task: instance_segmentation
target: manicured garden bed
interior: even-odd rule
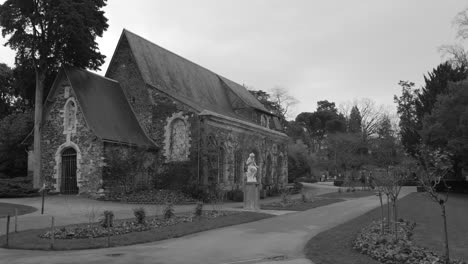
[[[185,215],[179,215],[172,219],[165,221],[160,218],[156,219],[148,218],[148,222],[153,221],[152,228],[135,225],[131,228],[129,222],[136,220],[132,219],[115,221],[115,226],[119,225],[114,234],[110,236],[110,247],[129,245],[150,242],[179,237],[207,230],[250,222],[272,217],[272,215],[253,212],[231,212],[220,214],[214,217],[206,212],[200,217]],[[76,235],[68,236],[69,232],[59,232],[64,227],[57,227],[57,237],[54,244],[54,250],[72,250],[98,248],[107,247],[108,239],[107,234],[104,228],[95,227],[99,224],[93,224],[94,226],[80,235]],[[50,229],[37,229],[10,234],[10,244],[8,248],[49,250],[51,241],[50,236]],[[86,228],[87,223],[79,225],[72,225],[64,228],[71,231],[77,228]],[[3,246],[5,242],[5,236],[1,236],[0,240]],[[79,238],[77,237],[90,236],[89,238]],[[122,223],[127,221],[126,227]]]
[[[17,204],[5,203],[0,203],[0,218],[7,217],[7,215],[14,216],[16,208],[18,211],[18,215],[22,215],[26,214],[31,213],[37,210],[37,208],[29,206],[21,205]]]
[[[344,201],[343,199],[335,198],[315,198],[304,202],[300,199],[295,199],[285,202],[274,202],[266,204],[261,204],[261,209],[266,210],[276,210],[299,211],[303,211],[331,204]]]
[[[304,251],[307,257],[317,264],[330,264],[334,263],[347,264],[353,264],[357,263],[368,264],[379,264],[379,262],[353,249],[353,244],[359,232],[373,221],[380,219],[380,207],[352,220],[331,229],[323,232],[312,238],[306,245]],[[443,244],[442,219],[440,215],[440,210],[437,204],[431,201],[421,193],[413,193],[399,200],[399,217],[412,222],[416,223],[413,233],[413,237],[414,245],[427,248],[441,255],[443,251]],[[468,242],[468,227],[466,224],[468,217],[468,195],[450,195],[447,206],[449,242],[451,257],[468,260],[468,252],[467,248]]]
[[[165,189],[157,190],[152,190],[143,190],[125,194],[123,193],[110,193],[105,195],[101,200],[111,201],[115,201],[127,203],[148,204],[164,204],[168,202],[175,204],[181,204],[194,203],[197,201],[185,194],[179,191],[173,190],[163,190]]]

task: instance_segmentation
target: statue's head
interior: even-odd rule
[[[254,158],[255,156],[255,154],[254,153],[250,153],[249,156],[250,158]]]

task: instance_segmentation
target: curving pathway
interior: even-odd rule
[[[285,263],[294,264],[311,262],[304,258],[302,251],[305,244],[311,237],[321,232],[358,216],[378,206],[379,202],[377,197],[371,196],[337,203],[301,212],[287,214],[255,222],[203,232],[180,238],[138,245],[105,249],[60,252],[55,252],[0,249],[0,263],[18,264],[39,263],[166,263],[220,264],[249,263]],[[402,190],[401,198],[415,189],[406,187]],[[323,192],[316,189],[318,193]]]

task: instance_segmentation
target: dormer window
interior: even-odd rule
[[[68,133],[77,131],[76,130],[76,104],[73,98],[69,98],[66,103],[64,109],[64,133]]]

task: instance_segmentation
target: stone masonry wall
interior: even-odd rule
[[[237,128],[208,119],[203,122],[202,133],[202,161],[203,183],[208,184],[217,178],[215,174],[219,172],[214,166],[219,166],[223,172],[219,173],[223,176],[219,183],[229,187],[240,187],[244,181],[245,163],[250,153],[255,153],[256,162],[259,167],[257,174],[257,179],[261,184],[263,189],[276,187],[281,188],[287,183],[287,143],[285,139],[273,136],[267,136],[251,131],[237,127]],[[221,161],[217,161],[215,157],[221,157]],[[267,164],[268,157],[270,157],[271,163]],[[241,178],[236,180],[235,176]],[[220,156],[221,148],[223,152]],[[209,158],[214,157],[214,161]]]
[[[86,193],[93,194],[99,188],[102,175],[103,159],[103,146],[102,141],[93,134],[87,126],[83,115],[80,109],[79,103],[75,100],[76,104],[76,128],[72,131],[64,133],[64,108],[65,104],[69,98],[75,98],[73,89],[64,87],[69,87],[69,83],[66,79],[61,81],[53,102],[47,115],[42,130],[42,175],[49,181],[56,191],[60,191],[61,179],[61,154],[63,150],[69,147],[73,147],[77,153],[77,182],[79,189],[79,193]]]
[[[115,54],[107,72],[106,77],[111,78],[119,82],[135,112],[140,123],[147,134],[160,148],[154,161],[158,168],[155,174],[161,174],[167,171],[170,163],[167,157],[166,149],[170,147],[168,137],[171,133],[168,129],[171,121],[176,114],[189,123],[187,137],[189,140],[185,146],[188,148],[187,159],[183,160],[186,166],[196,166],[197,160],[197,154],[196,147],[198,143],[198,118],[194,110],[153,87],[146,85],[140,74],[127,41],[122,41]]]

